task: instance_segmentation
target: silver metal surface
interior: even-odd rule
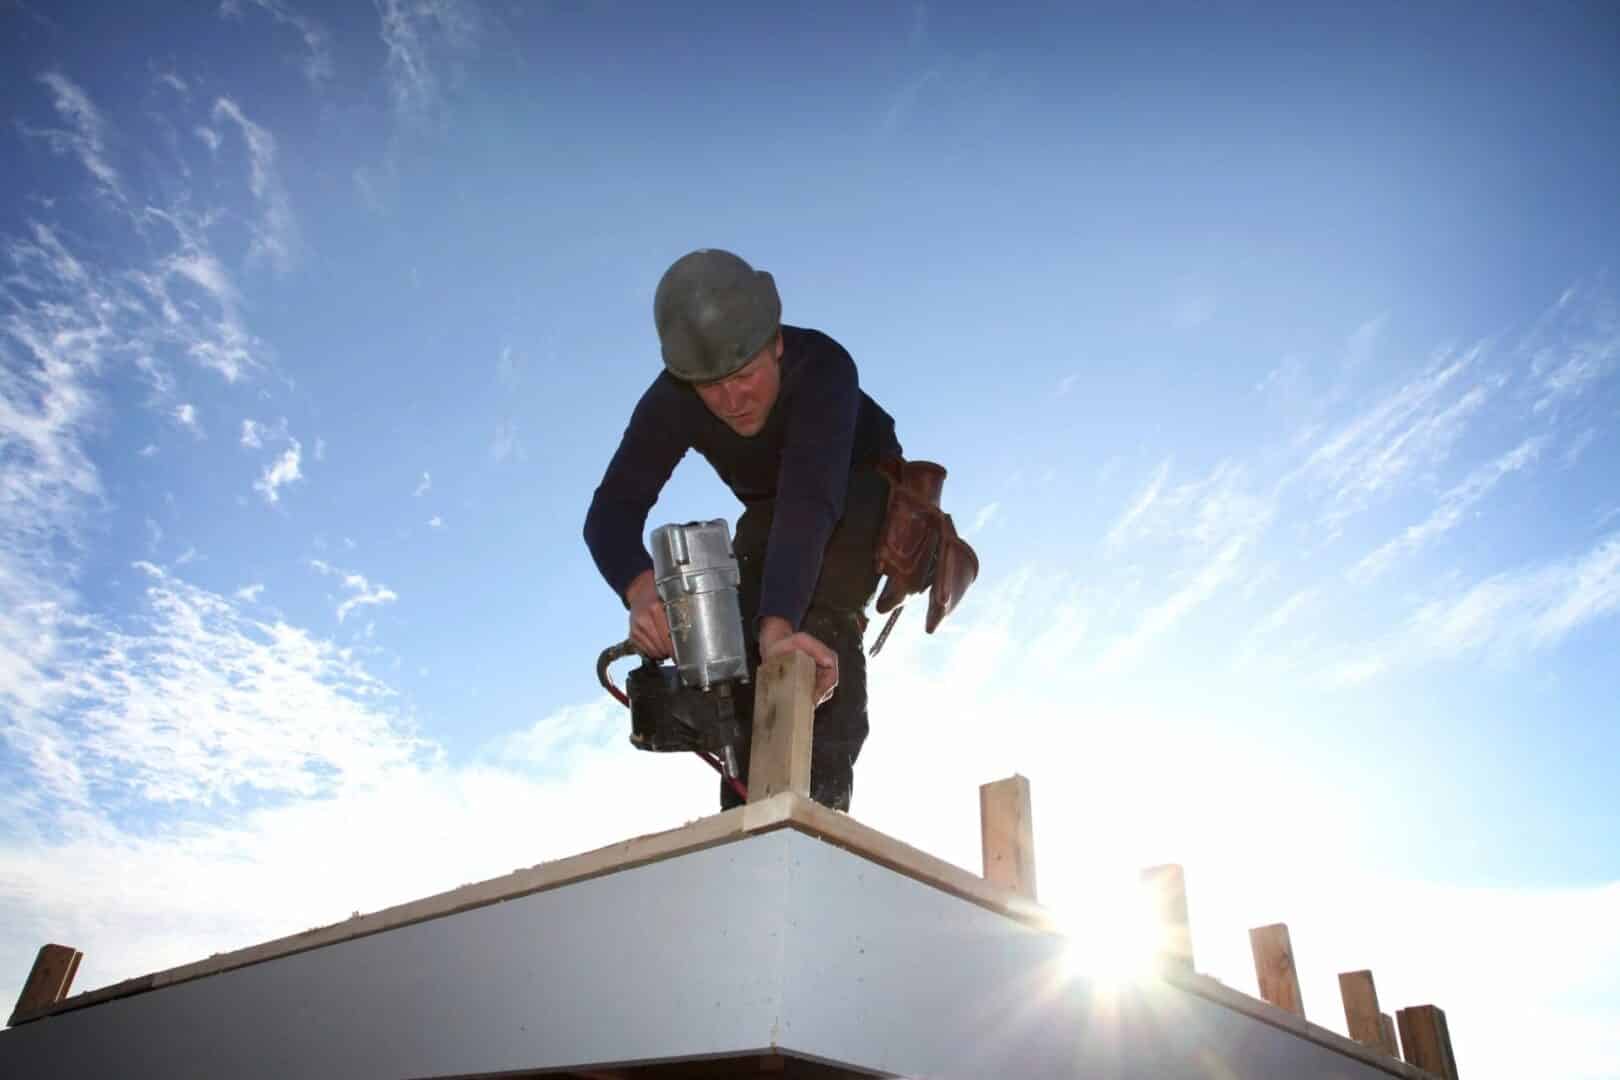
[[[684,685],[706,689],[717,682],[748,679],[747,656],[738,593],[740,574],[725,519],[664,525],[653,531],[650,544],[657,590],[666,610],[677,669]]]

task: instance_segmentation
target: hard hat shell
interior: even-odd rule
[[[687,382],[705,382],[723,378],[739,370],[774,337],[780,327],[781,301],[771,274],[755,270],[737,254],[717,249],[699,249],[677,259],[662,276],[655,293],[654,316],[665,367],[673,375]]]

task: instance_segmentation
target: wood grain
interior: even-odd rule
[[[1029,781],[1020,774],[984,785],[980,789],[981,835],[983,874],[985,879],[1032,901],[1036,900],[1036,870]]]

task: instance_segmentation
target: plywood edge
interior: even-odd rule
[[[1435,1080],[1427,1072],[1312,1023],[1295,1014],[1227,986],[1208,976],[1193,973],[1166,971],[1159,976],[1165,983],[1285,1031],[1405,1080]]]
[[[792,814],[795,796],[785,793],[770,799],[719,813],[670,830],[648,834],[360,916],[128,980],[66,998],[55,1005],[12,1017],[14,1025],[171,985],[513,899],[738,840],[784,826]]]
[[[1011,890],[991,883],[981,876],[909,845],[841,813],[801,796],[788,795],[792,799],[787,826],[844,849],[919,881],[1035,928],[1054,932],[1058,930],[1056,921],[1046,909]]]

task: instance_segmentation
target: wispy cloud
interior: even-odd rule
[[[199,421],[196,406],[189,402],[178,405],[173,411],[173,416],[177,423],[199,438],[205,437]]]
[[[276,460],[265,468],[259,480],[255,481],[253,486],[261,495],[268,504],[277,504],[280,499],[280,489],[302,479],[301,464],[301,444],[293,438],[289,447],[284,450]]]
[[[427,523],[430,528],[437,529],[442,528],[444,523],[441,515],[434,515]]]
[[[507,421],[498,424],[490,448],[491,458],[499,464],[515,458],[521,460],[526,456],[517,432],[515,423]]]
[[[271,133],[248,118],[234,101],[228,98],[219,98],[214,107],[215,120],[225,117],[235,122],[243,134],[249,155],[250,171],[249,186],[260,207],[260,217],[255,225],[251,254],[268,258],[277,269],[284,270],[291,265],[298,243],[297,227],[288,197],[276,168],[276,143]]]
[[[397,117],[410,124],[437,121],[443,108],[445,68],[453,69],[460,55],[471,49],[478,35],[478,21],[471,7],[457,0],[379,0],[380,31],[387,53],[386,65]]]
[[[240,445],[245,448],[256,449],[261,448],[263,444],[261,436],[261,424],[251,419],[243,419],[240,440]]]
[[[432,487],[432,483],[430,474],[424,470],[421,479],[413,492],[413,497],[421,497],[428,493]]]
[[[1125,542],[1133,527],[1153,506],[1168,479],[1171,464],[1168,459],[1160,464],[1146,485],[1133,500],[1106,535],[1106,543],[1111,547],[1116,547]]]
[[[497,364],[497,381],[508,390],[515,389],[521,381],[521,363],[517,355],[509,344],[502,348]]]
[[[1363,583],[1383,573],[1400,557],[1414,553],[1459,524],[1468,510],[1480,501],[1504,478],[1533,464],[1550,441],[1549,436],[1539,435],[1525,440],[1513,449],[1473,471],[1459,484],[1445,493],[1432,513],[1423,521],[1413,525],[1362,559],[1350,571],[1351,580]]]
[[[1448,595],[1425,603],[1388,639],[1327,669],[1327,680],[1337,684],[1353,684],[1399,669],[1482,651],[1504,662],[1552,647],[1583,625],[1620,611],[1620,534],[1611,534],[1582,554],[1563,560],[1537,564],[1464,585]]]
[[[233,594],[234,598],[243,602],[252,603],[257,602],[266,587],[262,582],[238,588]]]
[[[1000,501],[992,501],[981,508],[975,516],[970,532],[978,533],[988,526],[998,515],[1000,508]]]
[[[319,87],[333,76],[333,62],[329,34],[319,22],[309,16],[292,10],[280,0],[223,0],[220,6],[220,17],[243,18],[243,3],[251,5],[269,14],[277,24],[291,27],[302,39],[305,52],[303,67],[304,73],[311,86]]]
[[[1120,672],[1141,659],[1148,644],[1169,631],[1191,612],[1204,603],[1220,588],[1234,579],[1248,543],[1244,538],[1232,538],[1193,574],[1190,580],[1168,598],[1144,612],[1133,631],[1107,648],[1097,661],[1097,670],[1106,673]]]
[[[1562,464],[1566,469],[1574,467],[1584,453],[1597,438],[1598,432],[1597,428],[1587,428],[1581,432],[1572,440],[1562,456]]]
[[[1605,280],[1570,287],[1532,329],[1519,348],[1526,357],[1539,395],[1533,407],[1537,413],[1551,412],[1578,399],[1620,369],[1620,306]]]
[[[104,139],[105,121],[87,93],[77,84],[58,72],[47,72],[38,78],[51,90],[56,111],[71,125],[71,130],[55,129],[36,130],[25,127],[27,133],[45,138],[56,152],[74,155],[92,176],[101,190],[121,204],[129,202],[117,171],[108,161]]]
[[[364,575],[354,572],[341,570],[321,560],[311,560],[310,565],[324,575],[340,578],[343,587],[350,594],[337,605],[336,613],[339,623],[343,622],[352,611],[361,606],[375,606],[398,601],[398,595],[388,587],[380,584],[374,587]]]
[[[1285,486],[1301,476],[1315,478],[1327,503],[1327,521],[1335,523],[1366,507],[1373,496],[1388,492],[1416,467],[1443,462],[1470,419],[1501,385],[1500,377],[1484,377],[1450,396],[1466,375],[1479,365],[1484,346],[1477,346],[1458,357],[1445,356],[1414,379],[1354,417],[1313,450],[1303,464],[1284,480]]]

